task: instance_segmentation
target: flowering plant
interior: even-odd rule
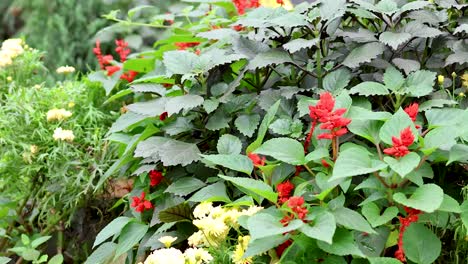
[[[406,261],[425,263],[458,261],[468,255],[462,238],[451,244],[461,258],[442,248],[441,244],[466,235],[468,203],[459,186],[448,184],[444,175],[466,175],[467,150],[466,99],[458,94],[466,89],[460,76],[464,76],[463,61],[465,42],[456,39],[464,33],[464,26],[458,19],[463,13],[457,4],[384,0],[378,2],[334,0],[300,4],[294,9],[257,7],[256,1],[196,1],[202,4],[171,14],[171,26],[162,18],[147,25],[169,29],[168,38],[154,43],[155,51],[130,54],[122,68],[140,73],[125,87],[109,84],[113,77],[101,80],[110,96],[109,101],[121,100],[125,110],[109,131],[111,139],[124,150],[105,176],[135,177],[132,192],[118,202],[126,204],[125,215],[114,220],[99,234],[95,242],[96,251],[88,258],[88,263],[102,263],[96,259],[104,251],[109,252],[105,258],[115,260],[138,246],[134,260],[143,261],[151,250],[159,250],[164,244],[156,242],[159,237],[169,235],[177,238],[172,245],[180,251],[203,244],[213,258],[213,263],[312,263],[399,263]],[[232,208],[234,214],[255,206],[264,208],[254,214],[239,216],[231,229],[224,221]],[[434,10],[455,14],[451,17],[427,18]],[[450,82],[436,80],[436,75],[453,72]],[[437,40],[451,48],[435,53]],[[454,176],[451,181],[463,186],[463,176]],[[200,218],[204,206],[212,210]],[[117,22],[132,24],[131,17]],[[250,3],[246,10],[239,7],[241,3]],[[438,26],[449,21],[450,27]]]

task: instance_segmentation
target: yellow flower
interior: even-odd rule
[[[202,218],[209,214],[213,207],[211,202],[202,202],[194,208],[193,215],[197,218]]]
[[[185,258],[183,254],[180,250],[173,248],[163,248],[165,249],[160,249],[155,251],[147,257],[147,258],[144,263],[145,264],[185,264]]]
[[[173,242],[177,240],[177,237],[167,236],[163,236],[158,239],[159,241],[160,242],[165,245],[166,248],[169,248]]]
[[[243,209],[241,213],[244,215],[251,216],[255,214],[264,208],[262,207],[255,206],[251,206],[247,209]]]
[[[462,82],[462,84],[463,86],[468,88],[468,72],[466,72],[461,76]]]
[[[64,120],[72,116],[72,112],[68,111],[64,109],[59,109],[55,108],[50,110],[47,112],[47,121],[49,121],[60,120],[58,121]]]
[[[9,40],[5,40],[2,44],[1,50],[8,54],[11,58],[13,58],[23,53],[24,52],[23,45],[24,44],[22,39],[7,39]]]
[[[31,145],[30,147],[30,151],[33,156],[35,154],[38,153],[39,149],[37,145]]]
[[[56,72],[59,74],[67,74],[75,72],[75,68],[71,66],[62,66],[58,68],[57,67]]]
[[[210,263],[213,259],[213,258],[209,253],[209,252],[204,249],[198,248],[188,248],[184,253],[187,263],[188,264],[197,264]]]
[[[0,67],[4,67],[12,64],[12,57],[6,52],[0,50]]]
[[[250,236],[239,236],[238,241],[238,243],[232,255],[232,259],[234,264],[248,264],[253,263],[253,261],[252,257],[246,258],[242,258],[247,248],[248,244],[250,240]]]
[[[37,84],[35,85],[34,86],[35,89],[40,89],[41,87],[41,85]]]
[[[459,97],[465,97],[466,96],[465,93],[461,92],[459,93]]]
[[[439,85],[442,85],[444,83],[444,79],[445,79],[443,75],[438,75],[438,81]]]
[[[260,0],[260,4],[261,6],[270,7],[274,8],[279,7],[281,6],[287,10],[292,10],[294,7],[290,0],[283,0],[283,3],[285,4],[282,5],[277,2],[277,0]]]
[[[75,103],[73,102],[69,102],[68,105],[69,108],[73,108],[75,105]]]
[[[56,141],[61,140],[70,142],[74,140],[75,136],[74,137],[73,131],[69,130],[65,130],[60,127],[54,130],[54,132],[53,137]]]
[[[188,238],[188,245],[193,247],[198,246],[204,243],[204,235],[202,231],[198,231],[194,233]]]
[[[454,72],[453,71],[451,75],[453,79],[454,78],[457,77],[457,74]]]
[[[13,80],[14,79],[10,76],[9,76],[5,79],[9,82],[12,82]]]

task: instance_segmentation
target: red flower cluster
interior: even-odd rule
[[[235,31],[241,31],[245,29],[242,25],[236,25],[232,27]]]
[[[408,115],[413,122],[417,121],[416,120],[419,109],[419,107],[418,103],[413,103],[405,108],[404,110]],[[420,126],[415,124],[415,126],[418,130],[420,127]]]
[[[178,50],[186,50],[188,48],[194,47],[199,45],[201,43],[199,42],[176,42],[175,44],[178,48]]]
[[[163,121],[168,117],[168,112],[163,112],[159,117],[160,120]]]
[[[290,239],[286,241],[280,245],[275,249],[276,251],[276,255],[277,253],[278,258],[280,258],[286,249],[292,244],[292,240]]]
[[[103,55],[101,49],[99,40],[96,40],[96,45],[94,49],[93,47],[93,52],[96,56],[98,60],[99,64],[101,68],[106,70],[108,76],[111,76],[120,70],[121,70],[121,66],[111,64],[113,59],[112,55]],[[130,55],[130,50],[128,47],[128,43],[123,40],[114,40],[117,46],[115,50],[119,55],[122,63],[126,61],[129,53]],[[126,73],[123,73],[120,77],[120,79],[127,80],[128,82],[132,82],[138,73],[134,71],[130,70]]]
[[[277,3],[281,5],[284,5],[284,0],[276,0]]]
[[[395,253],[395,258],[396,258],[402,262],[405,262],[406,260],[403,247],[403,235],[405,231],[410,225],[411,223],[416,222],[418,221],[420,212],[422,211],[416,209],[410,208],[405,206],[404,209],[408,215],[404,218],[400,216],[399,218],[400,224],[399,234],[398,245],[398,249]]]
[[[254,165],[254,166],[258,167],[259,166],[264,166],[265,164],[266,157],[265,159],[265,157],[261,157],[257,154],[251,153],[249,153],[248,156],[252,161]]]
[[[395,157],[402,157],[406,155],[410,152],[408,148],[414,141],[414,135],[413,135],[410,127],[406,127],[403,131],[400,132],[400,138],[393,136],[392,139],[393,147],[384,149],[384,153]]]
[[[321,161],[322,165],[326,168],[329,168],[330,166],[325,159],[321,159]]]
[[[260,1],[258,0],[233,0],[234,5],[235,5],[239,15],[243,15],[244,14],[246,9],[251,8],[255,8],[260,7]]]
[[[317,120],[322,123],[319,128],[329,130],[331,132],[320,134],[317,139],[333,139],[337,137],[341,136],[347,133],[348,131],[346,127],[352,120],[342,117],[342,115],[348,110],[344,108],[340,108],[333,111],[335,105],[335,101],[331,93],[327,92],[320,95],[320,99],[316,106],[309,106],[310,113],[310,117],[316,122]]]
[[[159,185],[163,179],[164,178],[162,173],[156,170],[152,170],[149,172],[150,182],[150,186],[153,187]]]
[[[293,190],[295,186],[291,183],[291,182],[287,181],[277,185],[277,190],[279,198],[279,203],[282,204],[286,202],[290,198],[292,190]]]
[[[290,197],[287,201],[287,206],[296,214],[298,218],[304,221],[305,218],[308,212],[307,208],[304,205],[304,198],[299,196],[292,196],[294,197]],[[291,220],[292,221],[295,217],[295,214],[289,214],[285,216],[279,221],[285,226],[287,226]]]
[[[135,208],[135,211],[140,213],[144,211],[144,210],[148,210],[152,208],[153,208],[153,206],[150,201],[146,200],[145,199],[145,192],[142,192],[140,197],[134,196],[136,197],[132,197],[133,201],[131,205],[131,206]]]

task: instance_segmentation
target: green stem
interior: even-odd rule
[[[321,59],[321,54],[320,45],[318,45],[319,47],[316,52],[316,56],[317,72],[318,84],[318,88],[321,89],[323,88],[322,70]]]
[[[306,165],[308,164],[305,164],[303,165],[306,169],[311,175],[315,176],[315,173],[310,169],[311,168]]]

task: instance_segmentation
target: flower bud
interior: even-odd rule
[[[457,76],[458,75],[454,72],[451,73],[452,78],[456,78]]]
[[[445,77],[442,75],[438,75],[438,79],[437,77],[439,85],[443,85]]]

